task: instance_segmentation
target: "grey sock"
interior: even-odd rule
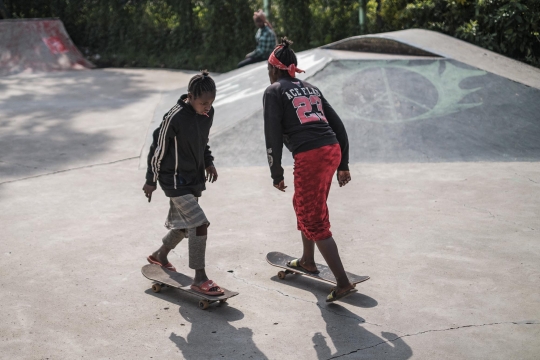
[[[196,235],[196,229],[189,229],[189,267],[196,270],[205,268],[205,255],[206,247],[207,235],[199,236]]]
[[[168,232],[163,239],[163,243],[165,247],[172,250],[173,249],[181,242],[181,240],[185,238],[185,230],[181,229],[173,229]]]

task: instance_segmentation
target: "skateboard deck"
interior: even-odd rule
[[[328,266],[320,264],[316,264],[320,274],[310,274],[294,268],[288,267],[286,263],[297,258],[295,258],[280,252],[269,252],[266,257],[267,262],[272,265],[286,270],[278,271],[278,278],[284,280],[287,274],[298,274],[306,276],[330,283],[336,284],[335,277]],[[349,280],[352,284],[357,284],[365,281],[369,279],[369,276],[361,276],[347,272],[346,273]]]
[[[199,307],[204,310],[207,309],[210,304],[217,302],[224,303],[230,298],[240,294],[237,292],[230,291],[222,287],[221,288],[224,292],[224,294],[215,296],[207,295],[201,293],[193,290],[190,287],[193,282],[193,278],[190,277],[181,273],[170,271],[156,264],[148,264],[142,267],[141,271],[144,276],[150,280],[154,281],[152,287],[152,291],[156,293],[160,292],[163,287],[166,286],[176,288],[191,294],[199,298]]]

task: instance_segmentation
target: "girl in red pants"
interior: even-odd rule
[[[292,42],[283,37],[282,43],[275,48],[268,60],[268,73],[271,85],[265,91],[263,100],[266,146],[269,164],[274,185],[278,190],[286,191],[281,163],[283,143],[294,155],[294,181],[295,191],[293,203],[297,218],[298,228],[301,232],[303,244],[303,256],[292,261],[287,265],[311,273],[318,273],[314,260],[314,249],[316,245],[336,278],[337,285],[327,297],[327,302],[332,302],[356,291],[348,279],[341,261],[336,244],[330,231],[328,208],[326,203],[333,176],[336,171],[340,187],[346,185],[351,179],[348,166],[348,140],[346,131],[341,120],[317,87],[295,78],[295,73],[304,71],[297,68],[297,58],[290,46]]]

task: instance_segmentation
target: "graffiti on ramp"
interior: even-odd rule
[[[85,58],[73,43],[61,21],[57,19],[24,19],[20,20],[0,20],[0,76],[4,76],[22,73],[46,72],[68,70],[79,70],[92,68],[95,66]]]

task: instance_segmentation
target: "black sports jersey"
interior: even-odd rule
[[[266,89],[263,98],[266,147],[272,177],[275,185],[283,179],[283,169],[281,165],[283,143],[294,154],[340,142],[342,157],[338,170],[348,170],[349,146],[346,130],[340,118],[324,97],[319,89],[305,81],[294,78],[281,78]]]

